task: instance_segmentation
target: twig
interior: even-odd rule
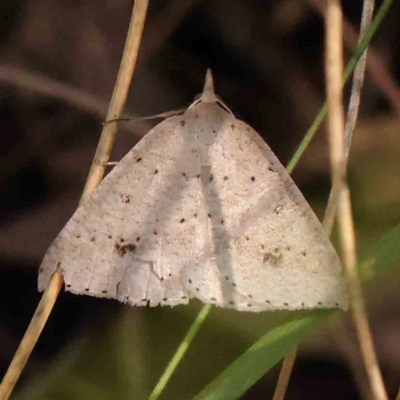
[[[0,400],[8,399],[36,343],[56,301],[63,282],[61,272],[57,269],[44,293],[25,334],[2,382],[0,389]],[[136,0],[134,5],[129,29],[120,68],[107,115],[107,120],[120,117],[126,101],[128,91],[136,64],[148,6],[148,0]],[[80,202],[85,201],[102,179],[112,148],[117,130],[117,123],[112,123],[104,125],[97,149]]]
[[[394,0],[383,0],[383,1],[377,13],[368,30],[348,62],[344,71],[343,81],[346,82],[354,70],[355,66],[382,22],[391,6]],[[327,112],[327,105],[325,103],[318,114],[313,123],[305,135],[301,143],[287,166],[287,170],[291,173],[296,166],[316,132],[319,128],[325,117]]]
[[[347,170],[348,158],[355,127],[358,119],[361,91],[364,82],[367,52],[368,48],[367,48],[358,62],[355,69],[352,83],[352,87],[347,117],[347,121],[345,129],[344,147],[345,157],[343,169]],[[337,209],[339,193],[339,188],[333,185],[330,194],[324,217],[327,232],[331,232]],[[359,40],[359,44],[366,33],[371,22],[374,8],[374,0],[365,0],[362,15]]]
[[[374,349],[371,333],[369,329],[367,315],[356,266],[357,261],[355,235],[352,214],[350,192],[347,185],[345,164],[346,158],[344,134],[344,117],[342,105],[342,16],[340,0],[328,0],[326,14],[326,57],[325,61],[328,107],[328,129],[330,144],[330,156],[333,185],[338,187],[339,193],[338,214],[339,234],[343,250],[343,260],[347,277],[351,311],[358,337],[363,358],[372,392],[376,400],[383,400],[388,399]]]
[[[393,77],[387,64],[382,58],[379,53],[371,47],[366,66],[371,78],[375,84],[387,98],[391,104],[395,112],[400,116],[400,89],[396,81]],[[348,48],[353,51],[357,47],[357,43],[359,43],[359,35],[356,29],[344,17],[343,24],[343,35],[344,41]],[[326,5],[325,0],[309,0],[307,1],[318,10],[322,15],[325,13]],[[364,1],[363,16],[368,12]],[[362,32],[363,21],[362,20],[360,32]],[[371,8],[373,8],[373,4],[371,4]]]
[[[273,400],[283,400],[285,396],[292,372],[297,355],[297,348],[294,352],[286,356],[283,361],[278,380],[274,393]]]
[[[345,150],[346,154],[345,164],[347,165],[349,151],[351,144],[351,140],[357,120],[359,108],[361,90],[364,80],[367,48],[358,62],[354,73],[352,90],[349,111],[348,122],[346,126],[346,137],[347,137]],[[286,392],[296,358],[295,353],[288,356],[284,359],[275,391],[274,396],[274,400],[283,400]],[[334,218],[337,208],[337,196],[338,192],[336,187],[332,185],[331,192],[325,212],[323,223],[323,227],[326,234],[330,236],[332,231]],[[362,15],[362,19],[359,40],[359,44],[368,28],[372,18],[374,6],[374,1],[365,0]]]

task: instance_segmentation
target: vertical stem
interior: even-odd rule
[[[296,358],[297,354],[297,348],[294,352],[286,356],[283,361],[278,380],[276,388],[274,393],[273,400],[283,400],[285,396],[287,389],[289,383]]]
[[[44,293],[13,359],[4,377],[0,387],[0,400],[5,400],[9,398],[44,327],[58,297],[63,281],[61,273],[58,268],[53,275],[47,288]],[[131,20],[124,51],[120,67],[106,119],[106,121],[121,117],[126,100],[130,84],[136,64],[138,54],[148,7],[148,0],[136,0],[133,9]],[[80,202],[85,201],[99,183],[103,177],[106,165],[113,146],[117,129],[117,122],[111,122],[104,125],[102,133]]]
[[[326,23],[326,57],[325,61],[328,108],[328,129],[330,145],[330,158],[332,174],[333,186],[337,188],[339,194],[338,213],[339,234],[343,251],[343,259],[347,279],[350,301],[350,308],[355,325],[363,358],[372,392],[376,400],[386,400],[387,396],[375,353],[360,283],[356,267],[357,261],[355,236],[351,205],[350,193],[346,180],[346,156],[344,134],[344,116],[342,102],[342,68],[343,64],[342,45],[342,17],[340,0],[327,0]]]

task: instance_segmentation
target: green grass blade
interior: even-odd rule
[[[331,310],[314,310],[309,312],[303,317],[297,318],[272,330],[265,335],[238,358],[221,374],[208,385],[201,393],[194,397],[194,400],[220,400],[237,399],[242,395],[273,366],[287,354],[293,351],[299,343],[324,323],[327,318],[335,312]]]

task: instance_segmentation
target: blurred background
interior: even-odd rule
[[[118,0],[98,2],[73,0],[47,1],[3,0],[0,4],[0,125],[0,205],[0,376],[4,374],[40,299],[36,289],[37,270],[45,251],[77,206],[99,137],[117,74],[132,9],[132,1]],[[324,101],[323,60],[324,30],[320,1],[151,0],[139,59],[127,105],[126,116],[146,116],[187,106],[202,89],[206,68],[212,68],[217,92],[236,114],[259,132],[284,164],[288,162]],[[14,394],[15,399],[146,399],[201,306],[197,301],[174,308],[131,308],[110,300],[101,300],[62,292]],[[400,55],[399,3],[395,2],[374,40],[363,93],[360,119],[351,152],[349,175],[352,192],[359,253],[366,250],[400,221],[400,94],[398,86]],[[286,399],[366,399],[365,376],[349,315],[335,315],[327,326],[302,345]],[[289,313],[239,314],[233,311],[214,309],[164,394],[165,399],[189,399],[264,333],[287,318]],[[397,271],[374,282],[365,288],[370,320],[380,363],[389,394],[393,397],[398,389],[400,370],[400,294],[398,290],[400,275]],[[322,217],[330,186],[327,138],[322,128],[292,175],[318,216]],[[111,160],[119,160],[157,121],[121,124]],[[346,57],[350,55],[357,37],[362,1],[344,1]],[[271,398],[280,368],[276,368],[245,394],[244,399]]]

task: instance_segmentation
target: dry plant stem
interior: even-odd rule
[[[297,348],[295,351],[284,358],[275,390],[273,400],[283,400],[285,396],[287,388],[289,383],[296,358],[297,354]]]
[[[4,378],[0,387],[0,400],[8,399],[35,345],[56,301],[63,282],[62,276],[58,268],[44,293],[35,313]],[[136,0],[133,11],[121,65],[106,119],[117,118],[122,114],[137,58],[148,6],[148,0]],[[85,201],[95,188],[102,178],[111,152],[117,128],[117,123],[111,123],[104,126],[95,156],[80,202]]]
[[[350,306],[357,333],[362,355],[370,385],[370,389],[374,399],[379,400],[387,400],[388,398],[375,353],[372,336],[368,323],[367,315],[360,282],[356,266],[357,262],[355,244],[355,236],[351,206],[350,191],[345,183],[339,198],[338,218],[339,224],[339,232],[343,248],[344,263],[346,268],[350,300]]]
[[[385,95],[387,97],[396,113],[400,116],[400,89],[396,81],[393,77],[387,65],[378,52],[371,48],[367,63],[367,69],[374,83]],[[357,46],[360,36],[356,29],[345,19],[343,19],[343,36],[345,43],[350,50],[354,51]],[[325,0],[307,0],[311,4],[323,15],[325,14],[326,6]],[[371,7],[373,2],[364,2],[363,17],[364,18],[365,13],[369,13],[367,7]]]
[[[351,143],[358,117],[361,93],[365,75],[365,70],[367,58],[367,47],[362,56],[358,62],[355,69],[352,83],[352,87],[350,100],[347,117],[347,121],[345,129],[345,150],[344,148],[345,158],[343,167],[346,171]],[[326,229],[331,232],[333,225],[338,203],[339,191],[338,185],[333,185],[330,194],[325,214],[324,221],[326,221]],[[364,0],[364,3],[362,15],[360,33],[358,40],[359,44],[367,31],[372,19],[375,0]]]
[[[342,67],[343,63],[342,48],[342,16],[340,0],[328,0],[326,14],[326,58],[325,62],[328,106],[328,128],[330,144],[330,155],[333,183],[338,188],[339,194],[338,214],[339,234],[343,250],[343,259],[347,277],[351,311],[358,337],[372,393],[376,400],[385,400],[387,396],[377,361],[368,322],[364,301],[356,267],[357,262],[354,227],[352,217],[350,195],[346,182],[346,172],[345,165],[346,159],[344,135],[344,118],[342,104],[342,78],[343,74]]]
[[[107,116],[106,121],[116,119],[121,117],[128,93],[130,84],[136,64],[148,6],[148,0],[136,0],[133,10],[131,22],[117,79]],[[117,129],[117,122],[111,122],[104,125],[96,152],[91,167],[89,174],[81,199],[81,204],[100,182],[104,175],[105,170],[114,142]]]

